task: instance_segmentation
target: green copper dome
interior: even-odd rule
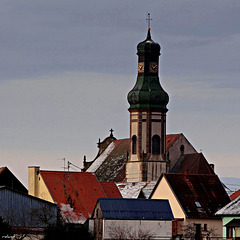
[[[160,84],[158,74],[158,66],[160,51],[160,45],[152,40],[150,33],[150,29],[148,29],[147,37],[145,41],[141,42],[137,45],[138,64],[139,68],[138,71],[138,75],[136,83],[134,87],[128,94],[127,98],[130,105],[129,109],[133,109],[160,110],[167,111],[167,105],[169,101],[169,97]]]

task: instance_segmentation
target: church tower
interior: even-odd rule
[[[169,97],[160,84],[159,77],[159,67],[160,45],[152,40],[151,37],[150,28],[148,28],[147,39],[137,45],[138,65],[138,74],[136,83],[133,89],[128,94],[127,98],[130,105],[129,109],[130,115],[130,129],[131,149],[126,167],[126,177],[128,182],[151,181],[157,180],[163,172],[167,172],[168,165],[165,157],[166,149],[166,114],[168,110],[166,107],[169,101]]]

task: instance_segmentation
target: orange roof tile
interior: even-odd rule
[[[108,198],[122,198],[122,196],[119,190],[118,189],[118,188],[114,182],[100,182],[101,185],[104,191]]]
[[[240,197],[240,189],[238,190],[232,194],[230,195],[230,199],[233,200],[237,198],[239,195]]]
[[[46,184],[51,195],[54,200],[60,207],[64,216],[74,222],[81,222],[85,220],[91,216],[93,210],[98,198],[112,197],[108,195],[108,191],[103,191],[106,189],[111,189],[106,186],[103,188],[93,173],[81,172],[75,172],[53,171],[44,171],[40,171],[42,177]],[[113,188],[111,183],[110,183],[112,191],[116,191],[120,194],[117,188]],[[110,195],[115,195],[115,193],[111,193]]]

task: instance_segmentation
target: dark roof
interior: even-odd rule
[[[25,187],[15,176],[7,167],[1,167],[0,170],[0,186],[5,186],[11,189],[27,194],[28,192],[28,191]]]
[[[191,154],[185,154],[180,156],[180,157],[173,168],[171,169],[171,173],[184,173],[187,169],[189,172],[189,174],[214,174],[214,172],[205,158],[202,153],[193,153]]]
[[[95,174],[99,181],[110,181],[119,182],[124,180],[125,178],[125,168],[127,160],[128,153],[130,148],[130,139],[120,139],[122,140],[117,140],[113,141],[114,146],[111,152],[107,155],[106,155],[104,160],[100,166],[99,166],[95,172]],[[104,151],[100,157],[101,158],[103,154],[104,156]]]
[[[225,227],[240,227],[240,219],[234,219],[232,220],[225,225]]]
[[[138,199],[115,199],[101,198],[97,201],[99,201],[102,212],[105,219],[133,219],[160,220],[160,219],[167,220],[172,220],[173,216],[168,200],[160,200]]]
[[[214,217],[216,212],[231,201],[217,175],[213,174],[197,174],[193,175],[173,173],[166,173],[166,174],[161,175],[165,177],[171,188],[181,205],[187,217],[194,218],[205,218]],[[156,186],[162,179],[160,178]],[[156,188],[153,190],[153,193]]]
[[[40,172],[43,179],[52,197],[57,204],[61,207],[61,204],[68,205],[73,209],[75,213],[82,217],[86,219],[90,217],[98,198],[113,197],[122,197],[117,187],[114,188],[112,182],[108,183],[104,183],[100,184],[97,179],[93,173],[79,172],[75,172],[53,171],[41,171]]]

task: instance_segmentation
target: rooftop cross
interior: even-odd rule
[[[110,137],[113,137],[113,131],[115,131],[111,128],[109,131],[111,132]]]
[[[150,21],[152,21],[152,19],[150,17],[150,13],[148,13],[146,19],[146,21],[148,25],[148,29],[150,30]]]

